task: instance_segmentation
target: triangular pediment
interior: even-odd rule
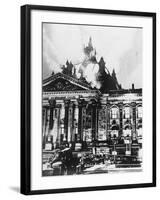
[[[91,86],[90,85],[79,80],[73,77],[66,75],[67,74],[57,73],[59,74],[52,75],[52,76],[48,78],[43,81],[43,91],[47,92],[56,91],[77,91],[88,90],[92,90]]]

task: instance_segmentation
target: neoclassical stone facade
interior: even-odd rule
[[[55,149],[62,148],[66,145],[72,147],[73,151],[78,149],[81,151],[89,149],[94,153],[98,152],[101,147],[106,147],[111,148],[111,154],[121,154],[121,149],[123,149],[123,154],[133,155],[136,151],[137,155],[142,147],[142,89],[135,89],[133,84],[131,89],[123,89],[111,90],[106,93],[102,93],[99,89],[93,88],[87,83],[67,74],[58,73],[51,76],[43,81],[43,99],[42,120],[43,124],[42,128],[43,138],[43,151],[51,151]],[[138,148],[138,151],[133,150]]]
[[[66,65],[61,66],[61,73],[52,73],[52,75],[43,81],[43,120],[42,118],[43,126],[43,151],[53,151],[56,149],[63,149],[67,146],[72,148],[72,151],[90,151],[94,154],[101,153],[112,155],[128,155],[137,157],[137,156],[141,157],[142,141],[142,89],[135,89],[133,83],[131,89],[123,89],[120,83],[119,85],[114,68],[111,74],[110,73],[102,56],[98,61],[96,50],[93,46],[91,36],[88,45],[84,47],[84,59],[79,64],[73,64],[67,60]],[[86,71],[97,68],[97,71],[92,78],[92,82],[88,81],[91,75],[91,71]]]

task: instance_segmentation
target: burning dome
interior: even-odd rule
[[[74,64],[71,62],[67,60],[65,65],[61,66],[62,71],[60,71],[64,74],[68,75],[77,79],[82,82],[90,84],[91,87],[95,89],[99,89],[101,93],[107,93],[112,90],[116,90],[121,89],[121,87],[117,80],[115,71],[114,68],[112,73],[111,75],[108,69],[107,70],[106,64],[102,56],[98,62],[96,55],[96,50],[93,46],[92,43],[92,39],[90,36],[89,40],[88,45],[84,47],[83,52],[84,50],[84,58],[80,63],[76,63]]]

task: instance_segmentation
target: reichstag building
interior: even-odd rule
[[[44,159],[48,152],[53,152],[58,149],[63,151],[66,147],[72,149],[72,153],[77,156],[82,154],[84,152],[89,152],[94,155],[106,155],[111,159],[117,161],[127,157],[142,160],[142,89],[140,88],[136,89],[133,83],[129,89],[124,89],[118,81],[115,70],[111,72],[107,69],[103,56],[97,61],[96,51],[93,47],[91,37],[88,44],[88,45],[84,47],[85,58],[82,63],[77,66],[68,61],[61,68],[61,72],[55,73],[53,72],[50,77],[46,78],[43,82],[42,123],[43,142],[42,146]],[[96,75],[97,87],[87,81],[84,74],[84,67],[91,65],[98,66],[98,71]]]

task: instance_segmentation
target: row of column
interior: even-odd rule
[[[52,143],[56,143],[60,144],[63,142],[81,142],[84,140],[83,135],[84,126],[83,121],[83,109],[87,109],[91,111],[91,126],[92,142],[96,141],[98,137],[98,121],[99,111],[101,108],[101,104],[100,102],[95,100],[96,99],[92,99],[88,102],[83,99],[79,99],[75,102],[68,100],[64,100],[64,102],[62,103],[56,103],[56,99],[50,99],[49,101],[49,105],[43,108],[44,109],[43,118],[43,138],[44,146],[48,136],[50,140],[53,140]],[[123,133],[123,103],[119,103],[118,105],[119,109],[119,135],[121,136]],[[136,137],[136,103],[132,103],[132,107],[133,117],[132,121],[133,123],[132,125],[133,137]],[[106,134],[110,128],[110,104],[106,104],[107,112],[107,117],[106,121],[107,125]],[[55,110],[56,108],[56,118],[53,119],[54,108]]]
[[[82,113],[83,109],[91,109],[91,119],[92,141],[96,140],[97,127],[98,115],[98,110],[100,106],[100,103],[93,99],[91,101],[87,102],[83,99],[78,99],[77,102],[73,102],[69,100],[64,100],[64,103],[58,104],[56,104],[56,100],[50,98],[49,102],[49,106],[43,107],[43,136],[44,146],[47,139],[48,138],[53,143],[57,143],[61,144],[63,142],[82,142],[83,140],[83,115]],[[56,110],[56,118],[54,117],[53,119],[53,115],[55,108]]]

